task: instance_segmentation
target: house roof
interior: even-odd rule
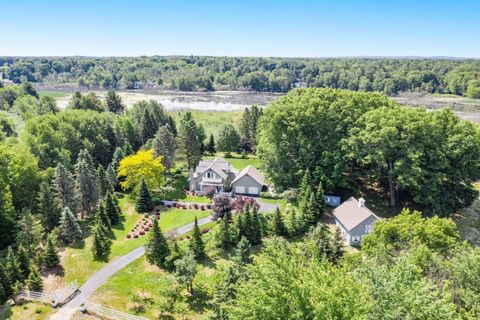
[[[231,167],[229,163],[223,158],[222,157],[218,157],[213,160],[203,160],[199,162],[194,173],[194,177],[197,177],[206,171],[210,169],[214,171],[218,174],[224,179],[228,178],[227,177],[227,171],[231,171]]]
[[[232,182],[232,184],[239,180],[241,178],[246,175],[250,176],[250,177],[263,186],[264,184],[264,176],[254,167],[250,165],[249,165],[237,174],[235,178]]]
[[[368,218],[373,216],[377,219],[379,218],[369,209],[365,206],[359,207],[359,201],[353,197],[351,197],[344,202],[338,207],[333,211],[334,217],[349,231],[356,227]]]

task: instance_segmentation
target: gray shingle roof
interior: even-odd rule
[[[242,177],[246,175],[250,176],[253,179],[263,186],[264,184],[264,176],[254,167],[250,165],[249,165],[237,174],[235,178],[232,182],[232,184],[239,180]]]
[[[373,216],[377,219],[379,218],[369,209],[365,206],[359,207],[359,201],[353,197],[351,197],[334,210],[333,213],[336,219],[349,231],[357,226],[371,216]]]
[[[231,167],[229,163],[225,159],[221,157],[218,157],[213,160],[204,160],[200,161],[196,168],[194,173],[194,177],[196,177],[200,175],[204,172],[210,169],[211,169],[221,176],[224,179],[228,178],[227,177],[227,172],[231,171]]]

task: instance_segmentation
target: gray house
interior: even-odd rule
[[[361,198],[357,201],[355,198],[351,197],[340,205],[339,207],[335,208],[333,212],[336,225],[340,230],[344,237],[347,244],[354,246],[360,246],[363,237],[372,231],[374,223],[380,218],[365,206],[365,199]]]
[[[231,187],[232,192],[238,194],[246,194],[255,196],[259,196],[264,184],[264,177],[257,169],[250,165],[240,172],[231,166],[231,164],[222,157],[218,157],[213,160],[201,160],[195,171],[191,171],[189,177],[189,190],[196,193],[201,194],[208,188],[212,188],[217,192],[224,192],[227,186]]]

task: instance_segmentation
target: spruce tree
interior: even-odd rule
[[[250,249],[251,247],[249,242],[247,238],[246,237],[242,237],[240,241],[238,242],[237,247],[235,251],[234,261],[239,264],[242,265],[246,264],[251,262],[250,253]]]
[[[113,172],[114,172],[116,177],[116,172],[117,172],[120,161],[126,156],[122,148],[118,147],[115,150],[114,155],[113,153],[112,161],[110,164],[111,167]]]
[[[220,225],[220,233],[222,245],[222,249],[226,250],[230,247],[232,240],[230,227],[230,223],[227,219],[223,219],[219,221]]]
[[[168,124],[160,127],[156,133],[154,139],[152,143],[152,148],[154,152],[155,157],[162,156],[162,162],[165,167],[167,171],[174,167],[175,161],[175,137]]]
[[[339,228],[335,228],[335,231],[333,236],[332,245],[331,255],[330,260],[333,264],[337,264],[340,260],[344,253],[344,239],[341,233]]]
[[[31,261],[30,257],[28,253],[23,246],[23,245],[20,244],[17,250],[16,258],[20,276],[19,280],[23,282],[24,281],[26,280],[30,272],[30,267]]]
[[[237,237],[236,239],[238,243],[242,237],[246,236],[246,234],[244,224],[243,214],[239,213],[241,214],[237,214],[237,218],[235,221],[235,228],[237,232]]]
[[[12,289],[10,280],[7,276],[5,269],[6,263],[3,259],[0,259],[0,286],[3,288],[4,294],[6,298],[10,296],[12,293]],[[0,303],[2,303],[2,300],[0,300]]]
[[[109,219],[112,226],[117,224],[120,221],[121,211],[119,207],[115,196],[110,192],[108,192],[105,198],[105,211]]]
[[[102,260],[107,258],[110,252],[110,247],[111,243],[105,234],[104,228],[97,222],[94,228],[93,235],[92,248],[91,248],[93,256],[95,260]]]
[[[315,192],[316,201],[315,208],[316,215],[316,219],[318,222],[321,218],[325,209],[325,197],[323,189],[322,183],[320,182]]]
[[[7,298],[6,292],[1,282],[0,284],[0,304],[4,304],[6,302]]]
[[[59,225],[61,213],[60,204],[60,200],[56,197],[55,197],[50,184],[45,182],[40,185],[39,195],[37,199],[38,207],[38,212],[40,213],[43,227],[47,232],[49,232]]]
[[[98,224],[105,230],[105,234],[106,234],[111,231],[111,223],[109,218],[106,212],[105,205],[102,203],[101,202],[97,209],[96,214],[96,219]]]
[[[150,193],[148,189],[148,186],[143,178],[142,178],[140,186],[140,189],[139,196],[137,200],[136,207],[137,212],[141,213],[145,213],[149,212],[153,209],[153,205]]]
[[[89,154],[85,151],[79,159],[75,166],[75,197],[78,204],[78,208],[82,215],[82,218],[84,213],[89,214],[95,211],[99,198],[99,194],[98,189],[96,172],[93,168]]]
[[[253,245],[258,244],[261,242],[262,234],[262,228],[259,215],[256,206],[253,206],[252,215],[252,228],[251,237],[252,235],[251,241]]]
[[[277,206],[273,219],[273,234],[279,236],[284,237],[288,237],[288,231],[283,220],[283,218],[281,214],[280,210]]]
[[[251,243],[254,238],[253,223],[251,212],[249,209],[247,209],[244,214],[243,225],[243,232],[240,233],[243,234],[244,234],[247,239],[248,239]]]
[[[22,278],[21,273],[16,256],[15,256],[11,247],[8,247],[7,252],[7,254],[5,260],[5,273],[6,277],[9,282],[10,287],[14,288],[13,287],[17,281],[21,281]]]
[[[50,268],[55,267],[59,264],[59,256],[58,251],[56,245],[56,240],[53,234],[49,234],[47,238],[47,242],[44,257],[44,261],[46,266]]]
[[[75,183],[72,175],[60,162],[56,167],[52,183],[52,186],[55,192],[56,196],[60,203],[60,207],[69,207],[72,212],[77,212],[77,205],[75,195]]]
[[[29,212],[23,212],[21,220],[18,224],[17,235],[17,244],[22,244],[28,252],[31,257],[37,252],[38,248],[43,236],[43,228],[40,220],[35,216]]]
[[[332,253],[332,248],[330,232],[328,228],[325,224],[320,222],[316,227],[309,232],[308,237],[314,242],[320,258],[325,259],[331,261]]]
[[[207,146],[207,150],[210,154],[214,154],[216,151],[215,143],[213,133],[211,133],[210,136],[209,141]]]
[[[203,242],[202,235],[198,225],[197,217],[195,215],[195,218],[193,232],[192,238],[190,242],[190,248],[191,250],[194,254],[196,261],[200,260],[205,257],[205,246]]]
[[[302,199],[302,201],[300,204],[300,216],[299,221],[302,231],[305,232],[312,226],[314,226],[317,220],[316,208],[317,202],[314,192],[308,192],[310,199],[307,201],[306,199]]]
[[[149,232],[149,236],[145,245],[145,253],[147,261],[151,264],[153,264],[163,268],[166,264],[166,259],[170,253],[167,241],[159,226],[157,219],[154,219],[152,228]]]
[[[43,287],[43,285],[42,281],[38,267],[33,264],[30,265],[30,270],[28,278],[26,282],[27,286],[28,286],[29,290],[36,291],[41,291]]]
[[[198,132],[198,128],[190,112],[186,112],[183,116],[180,122],[179,132],[177,137],[179,150],[185,157],[187,164],[188,170],[193,169],[196,167],[201,159],[202,153],[201,147],[202,141],[199,141]]]
[[[114,191],[116,190],[118,184],[118,180],[116,171],[112,165],[113,164],[109,164],[106,171],[106,176],[109,186],[109,190]]]
[[[99,197],[103,197],[105,196],[107,192],[111,191],[109,179],[108,181],[107,177],[106,172],[103,166],[100,163],[97,168],[96,172],[97,178],[97,184],[99,193]]]
[[[139,125],[141,141],[143,146],[147,141],[148,139],[153,138],[156,132],[156,125],[154,120],[150,112],[147,108],[144,108],[141,116]]]
[[[67,207],[63,210],[61,218],[59,229],[62,240],[67,244],[78,241],[82,239],[82,231],[75,217],[70,209]]]

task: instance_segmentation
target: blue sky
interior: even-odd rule
[[[57,55],[120,56],[189,54],[200,55],[311,57],[346,56],[437,56],[480,57],[480,1],[403,0],[366,1],[362,0],[314,1],[299,0],[255,1],[212,1],[204,0],[190,1],[104,0],[22,1],[0,0],[0,55]]]

